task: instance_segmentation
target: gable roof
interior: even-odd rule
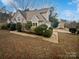
[[[50,8],[46,8],[38,10],[33,10],[25,11],[17,10],[17,11],[14,15],[18,12],[20,12],[21,15],[27,20],[31,20],[33,16],[36,16],[39,20],[40,21],[45,21],[46,20],[44,16],[41,14],[46,13],[47,13],[49,9]],[[14,16],[13,15],[13,17],[14,17]]]
[[[20,12],[22,16],[26,19],[26,13],[22,12],[24,11],[19,10],[16,12]]]
[[[27,20],[29,20],[35,15],[39,20],[40,21],[45,21],[47,19],[41,14],[47,13],[49,9],[50,8],[43,8],[45,9],[35,10],[31,10],[26,12],[26,16]]]
[[[31,20],[32,17],[35,16],[40,20],[38,21],[44,21],[45,20],[39,12],[35,11],[28,11],[30,12],[26,12],[27,16],[26,14],[27,20]]]
[[[38,10],[38,11],[40,14],[47,13],[49,9],[50,8],[46,8],[42,9]]]
[[[22,12],[24,11],[18,10],[17,11],[17,12],[13,14],[12,18],[14,18],[15,15],[19,12],[24,18],[25,19],[26,19],[26,15]]]

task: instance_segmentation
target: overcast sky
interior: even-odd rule
[[[37,9],[49,7],[54,6],[57,13],[58,13],[58,17],[64,19],[66,19],[70,21],[70,20],[73,21],[74,20],[79,21],[79,0],[24,0],[24,3],[23,0],[0,0],[0,8],[1,8],[5,6],[6,10],[13,11],[15,11],[15,9],[12,5],[11,3],[13,3],[14,4],[16,8],[23,9],[24,7],[23,6],[27,7],[28,8],[33,9],[37,8]],[[28,3],[29,1],[29,5]],[[28,1],[28,2],[27,3],[27,1]]]

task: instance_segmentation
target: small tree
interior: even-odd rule
[[[51,22],[51,26],[54,28],[58,27],[58,25],[59,23],[57,18],[52,16],[52,17],[49,18],[50,22]]]
[[[32,26],[32,22],[30,21],[29,21],[25,24],[25,28],[28,30],[30,30]]]
[[[20,22],[19,21],[16,25],[16,30],[19,32],[21,32],[22,26]]]

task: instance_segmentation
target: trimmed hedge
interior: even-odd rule
[[[51,37],[52,35],[52,33],[53,31],[49,29],[47,31],[46,29],[44,33],[43,31],[43,36],[46,37]]]
[[[53,28],[51,27],[48,28],[51,30],[53,30]]]
[[[47,25],[43,24],[39,26],[42,30],[45,30],[49,27]]]
[[[16,25],[16,30],[19,32],[23,31],[20,29],[22,29],[22,25],[19,21]]]
[[[48,26],[44,24],[41,25],[35,28],[35,31],[37,35],[42,35],[43,33],[43,31],[44,33],[46,29],[47,31]]]
[[[48,26],[44,24],[41,25],[35,28],[35,32],[38,36],[39,35],[46,37],[51,37],[53,31],[52,28],[48,28]]]
[[[7,30],[8,29],[6,25],[6,24],[2,25],[1,26],[2,31],[3,30]]]
[[[8,29],[10,29],[11,23],[8,23],[7,26]]]
[[[28,21],[25,25],[26,30],[30,30],[32,26],[32,22],[30,21]]]
[[[12,24],[8,24],[8,29],[10,27],[11,32],[12,31],[16,30],[16,24],[14,23],[10,23]]]

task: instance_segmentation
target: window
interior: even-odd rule
[[[37,23],[33,23],[33,26],[37,26]]]

